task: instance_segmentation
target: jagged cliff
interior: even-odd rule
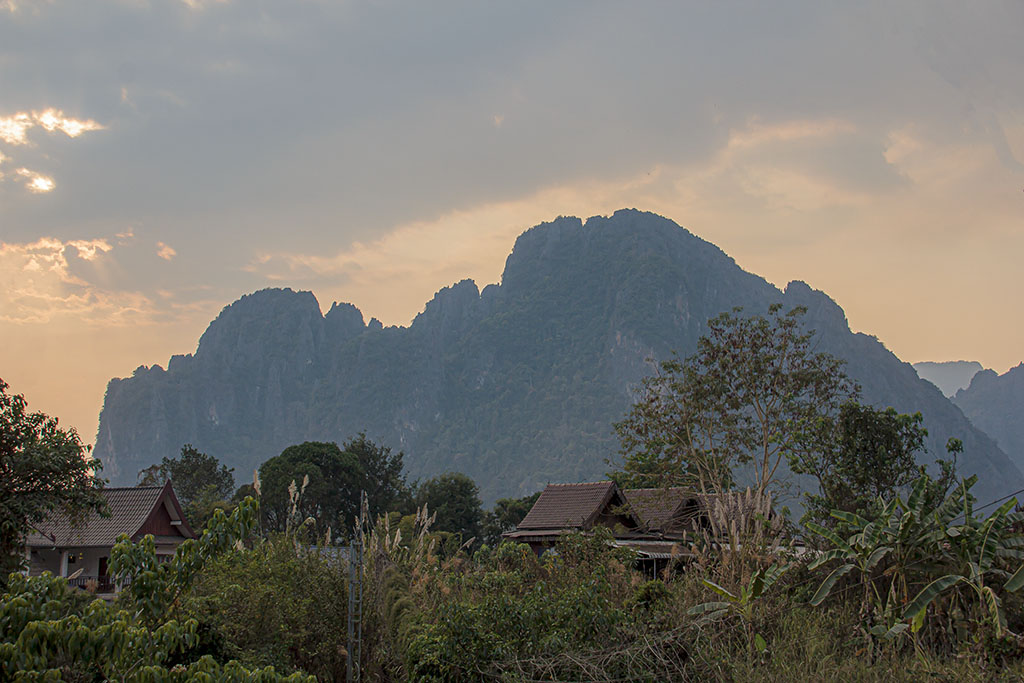
[[[982,475],[981,493],[1024,487],[1024,477],[988,437],[972,427],[956,407],[872,337],[851,333],[842,310],[827,296],[795,281],[783,292],[761,278],[742,270],[724,252],[661,216],[625,209],[610,217],[560,218],[522,233],[507,261],[501,283],[479,290],[469,279],[439,291],[409,327],[384,327],[347,304],[336,304],[323,316],[312,293],[264,289],[227,306],[200,339],[196,354],[172,357],[167,367],[138,368],[132,377],[109,382],[94,454],[105,462],[104,474],[117,482],[133,481],[138,470],[190,442],[245,474],[289,444],[311,439],[340,441],[360,431],[404,452],[413,478],[451,470],[464,471],[479,482],[485,499],[530,493],[550,482],[600,479],[618,448],[611,425],[628,410],[632,389],[652,368],[647,359],[691,353],[709,318],[736,306],[763,313],[772,302],[808,306],[807,324],[820,332],[821,348],[847,359],[869,402],[925,413],[932,455],[940,454],[949,435],[965,440],[964,470]]]

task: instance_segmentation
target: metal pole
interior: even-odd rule
[[[365,509],[365,491],[361,495],[363,509],[357,520],[349,551],[348,621],[347,625],[348,653],[346,660],[346,681],[353,683],[361,681],[362,606],[363,596],[364,531]]]
[[[349,546],[349,555],[348,562],[349,572],[348,595],[347,635],[348,647],[346,659],[346,681],[350,683],[354,682],[353,673],[354,637],[355,630],[354,617],[355,611],[356,555],[356,547],[354,542]]]

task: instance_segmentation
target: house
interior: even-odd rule
[[[761,509],[750,492],[730,492],[718,494],[704,494],[680,487],[665,488],[621,489],[612,481],[576,484],[549,484],[517,528],[503,535],[507,539],[529,544],[538,554],[551,547],[563,533],[590,532],[596,526],[605,526],[612,531],[617,545],[634,549],[642,566],[659,569],[671,561],[692,556],[689,545],[692,540],[707,538],[720,542],[726,541],[727,527],[738,524],[745,527]],[[770,500],[765,501],[767,516],[771,517]]]
[[[526,516],[513,531],[502,534],[505,538],[527,544],[538,554],[553,544],[560,535],[576,531],[587,532],[599,525],[616,530],[623,534],[640,530],[641,522],[630,509],[622,492],[613,481],[567,484],[548,484]]]
[[[92,589],[99,594],[111,594],[116,591],[108,572],[110,552],[118,537],[124,533],[134,542],[149,534],[153,534],[158,556],[171,557],[181,543],[197,536],[186,520],[170,482],[162,486],[109,488],[102,489],[111,516],[105,517],[93,512],[77,525],[67,515],[55,514],[37,526],[27,539],[26,548],[29,575],[38,575],[48,570],[55,575],[68,577],[71,585]]]

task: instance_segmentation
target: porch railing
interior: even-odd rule
[[[109,575],[80,575],[76,577],[67,579],[69,586],[75,587],[98,593],[111,593],[115,592],[115,586]]]

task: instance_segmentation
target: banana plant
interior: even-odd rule
[[[955,567],[957,571],[936,578],[923,588],[904,610],[904,618],[911,620],[916,628],[920,627],[928,606],[947,591],[958,585],[966,586],[976,597],[983,615],[982,621],[990,623],[999,636],[1006,630],[1006,619],[1001,607],[1001,602],[992,585],[1001,581],[1004,592],[1015,592],[1024,586],[1024,542],[1024,536],[1017,530],[1024,521],[1024,512],[1014,511],[1018,504],[1017,498],[1013,498],[1005,502],[987,518],[982,519],[974,515],[973,503],[968,493],[971,482],[963,482],[956,495],[947,499],[936,513],[936,519],[942,526],[942,535],[936,537],[945,564]],[[1020,565],[1011,575],[1005,567],[1011,563]]]
[[[908,628],[909,624],[901,622],[897,605],[906,602],[908,590],[906,567],[924,555],[937,527],[937,520],[925,513],[925,500],[929,479],[920,477],[906,501],[899,498],[883,503],[876,519],[868,520],[856,514],[835,510],[830,514],[855,531],[845,540],[835,531],[809,521],[808,529],[828,541],[833,547],[819,555],[808,567],[812,570],[837,559],[843,562],[828,574],[809,603],[818,606],[828,597],[839,579],[855,570],[862,576],[863,610],[869,614],[868,632],[885,640],[891,640]],[[890,578],[886,589],[874,577],[884,559],[887,565],[885,574]]]
[[[706,579],[701,579],[704,585],[722,596],[726,600],[703,603],[692,608],[687,612],[692,616],[699,616],[704,620],[712,620],[721,618],[730,614],[738,615],[746,622],[750,622],[753,616],[754,605],[778,580],[790,565],[773,565],[767,568],[759,568],[752,576],[748,583],[740,587],[739,593],[734,593],[714,582]]]

